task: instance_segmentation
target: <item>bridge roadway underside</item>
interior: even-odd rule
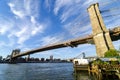
[[[70,40],[65,42],[53,44],[39,48],[31,50],[24,52],[21,53],[13,56],[12,59],[23,56],[36,53],[39,52],[50,50],[59,48],[68,47],[77,47],[77,45],[82,44],[89,43],[93,42],[93,35],[88,35],[90,36],[86,36],[86,37],[73,40]],[[113,30],[109,30],[111,39],[112,41],[116,41],[116,40],[120,39],[120,30],[118,31]],[[119,28],[120,28],[120,27],[119,26]]]

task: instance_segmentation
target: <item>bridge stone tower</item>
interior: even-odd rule
[[[112,49],[114,49],[114,47],[111,40],[109,32],[106,28],[101,15],[99,10],[99,6],[97,2],[96,4],[92,4],[88,9],[89,14],[91,23],[92,25],[93,34],[93,38],[96,48],[96,50],[98,57],[104,57],[104,53],[109,50]]]
[[[9,62],[12,63],[16,63],[14,62],[18,59],[17,58],[13,58],[15,59],[11,58],[18,54],[20,54],[20,49],[16,49],[12,51],[11,56]]]

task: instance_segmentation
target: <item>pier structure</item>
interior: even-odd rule
[[[108,80],[111,75],[111,78],[115,78],[113,79],[118,80],[120,79],[120,67],[119,60],[116,58],[106,58],[106,60],[104,61],[105,58],[100,58],[93,61],[94,62],[89,63],[89,70],[88,70],[90,74],[90,75],[95,76],[97,77],[95,78],[99,78],[96,80],[102,80],[104,77],[108,79],[106,80]]]
[[[107,80],[109,80],[109,77],[111,77],[111,78],[110,80],[111,80],[115,79],[116,80],[120,80],[120,68],[119,59],[115,58],[93,58],[93,60],[89,59],[91,58],[86,57],[86,58],[79,59],[75,59],[73,60],[74,68],[74,73],[76,77],[79,77],[80,75],[77,74],[81,74],[81,76],[84,71],[85,72],[88,74],[89,78],[93,79],[94,80],[104,80],[102,79]]]

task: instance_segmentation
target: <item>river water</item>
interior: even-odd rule
[[[71,63],[19,63],[17,64],[0,64],[0,80],[74,80],[73,69],[73,64]]]
[[[0,64],[0,80],[99,80],[96,77],[90,76],[88,72],[84,71],[83,72],[81,71],[76,74],[72,73],[74,72],[73,65],[72,63],[18,63],[16,64]],[[118,79],[112,78],[108,77],[108,78],[101,79],[104,80],[120,80]]]

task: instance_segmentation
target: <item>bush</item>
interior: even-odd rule
[[[113,49],[111,49],[106,52],[105,53],[104,57],[115,57],[119,56],[118,51]]]

